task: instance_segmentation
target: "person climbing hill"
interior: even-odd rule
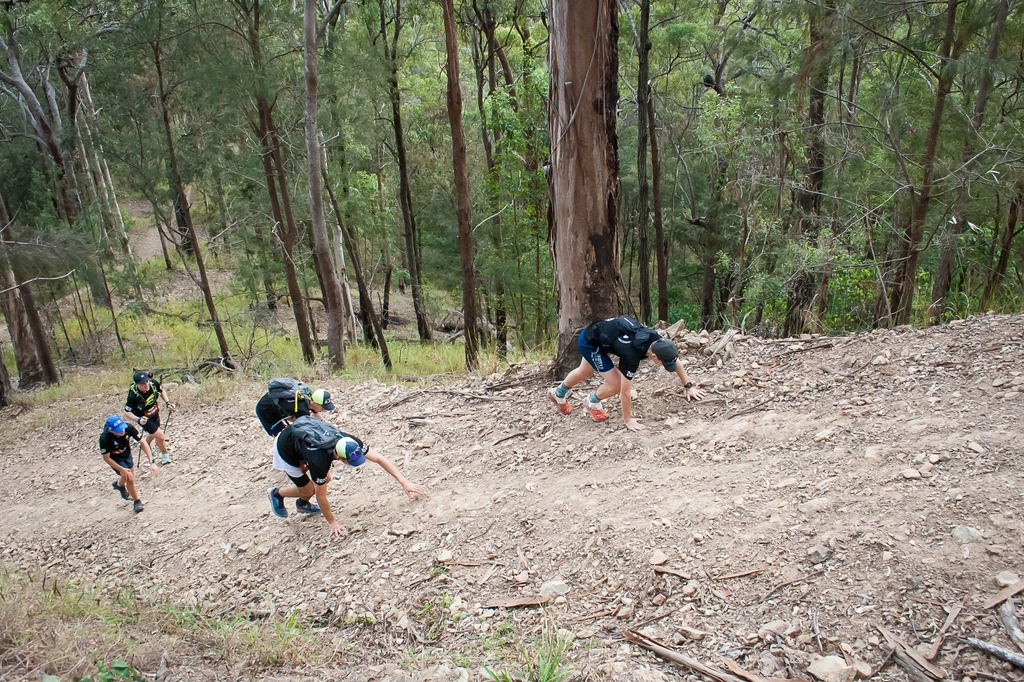
[[[134,464],[131,451],[131,440],[135,440],[148,458],[151,474],[155,477],[159,473],[149,445],[135,426],[127,424],[122,418],[116,415],[112,415],[106,418],[103,431],[99,438],[99,447],[105,461],[120,477],[112,483],[112,488],[119,492],[123,500],[133,500],[133,512],[138,513],[143,511],[144,507],[137,489],[134,473]]]
[[[687,400],[702,400],[705,392],[695,387],[683,366],[676,361],[678,352],[674,342],[660,336],[656,330],[643,326],[633,317],[621,316],[594,322],[579,332],[577,343],[582,359],[579,367],[575,369],[555,388],[549,389],[548,396],[561,414],[568,415],[572,409],[566,397],[571,388],[598,372],[604,381],[586,400],[585,404],[593,419],[599,422],[609,419],[601,401],[616,394],[620,396],[623,419],[627,429],[637,431],[646,427],[632,416],[631,393],[633,379],[642,360],[648,358],[678,376],[686,391]],[[616,355],[619,360],[617,368],[608,355]]]
[[[323,412],[335,410],[335,406],[328,391],[321,389],[315,390],[292,377],[273,378],[268,385],[268,391],[260,398],[255,407],[256,416],[269,436],[276,436],[298,417],[310,415],[320,418]]]
[[[161,464],[171,463],[164,432],[161,428],[158,399],[162,397],[169,412],[173,413],[177,408],[169,400],[159,381],[153,378],[152,372],[137,369],[133,376],[133,384],[129,389],[124,409],[126,418],[137,423],[146,433],[145,439],[150,446],[155,442],[161,454]]]
[[[270,488],[267,493],[273,513],[282,518],[288,517],[285,498],[297,497],[296,508],[297,512],[312,514],[321,513],[329,525],[331,536],[342,536],[345,531],[337,521],[327,497],[327,484],[332,478],[331,468],[337,460],[354,467],[369,461],[376,463],[397,481],[408,496],[426,493],[425,488],[404,478],[395,465],[382,455],[378,454],[357,438],[341,431],[323,421],[310,416],[304,416],[297,419],[276,437],[272,448],[273,468],[286,473],[292,485]],[[310,501],[315,495],[316,503]]]

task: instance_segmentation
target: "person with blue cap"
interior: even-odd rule
[[[275,438],[272,454],[274,468],[285,473],[292,485],[269,488],[268,495],[273,513],[282,518],[289,516],[284,498],[297,498],[295,511],[308,514],[322,514],[329,525],[331,536],[342,536],[346,531],[336,520],[327,497],[327,485],[332,479],[331,467],[339,460],[350,466],[357,467],[368,461],[379,465],[398,482],[408,496],[426,493],[425,488],[404,478],[395,465],[354,436],[342,432],[325,421],[309,416],[298,418]],[[310,501],[315,495],[316,503]]]
[[[678,376],[685,389],[687,400],[702,400],[705,392],[696,388],[681,363],[676,362],[678,352],[674,342],[661,336],[656,330],[642,325],[632,317],[622,316],[593,322],[578,334],[577,346],[582,356],[581,363],[555,388],[549,389],[548,396],[561,414],[568,415],[572,411],[567,399],[568,390],[599,372],[603,382],[584,402],[594,422],[607,420],[609,415],[603,408],[602,400],[619,394],[624,422],[628,430],[637,431],[646,427],[632,416],[631,396],[632,382],[642,359],[650,359]],[[608,355],[616,355],[619,360],[617,368]]]
[[[103,431],[99,438],[99,447],[105,461],[120,477],[112,483],[112,487],[118,492],[124,500],[132,500],[134,513],[142,512],[144,508],[137,489],[134,472],[134,464],[131,451],[131,440],[135,440],[148,458],[151,473],[155,478],[159,471],[149,445],[135,426],[126,423],[120,416],[112,415],[106,418]]]

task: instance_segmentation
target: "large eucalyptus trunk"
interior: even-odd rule
[[[3,346],[0,342],[0,408],[8,406],[12,404],[12,395],[13,391],[9,374],[3,359]]]
[[[558,308],[556,371],[563,374],[578,364],[577,332],[592,321],[617,315],[621,310],[617,215],[618,211],[616,111],[618,100],[618,9],[614,0],[594,0],[588,3],[553,3],[549,10],[549,118],[551,171],[548,179],[551,203],[550,234]]]
[[[345,327],[345,305],[340,284],[334,264],[323,211],[322,190],[321,155],[317,125],[318,101],[316,36],[317,30],[317,0],[304,0],[304,58],[306,91],[305,110],[305,132],[312,231],[315,251],[323,284],[323,295],[326,302],[328,322],[327,341],[329,362],[333,369],[345,369],[344,333]]]
[[[653,209],[653,223],[655,228],[658,300],[658,319],[668,322],[667,258],[667,241],[664,233],[661,194],[661,166],[659,149],[656,131],[653,91],[648,97],[647,112],[651,153],[652,191]]]
[[[652,315],[649,266],[650,265],[649,220],[649,210],[647,162],[649,131],[647,111],[650,100],[649,67],[649,49],[650,0],[640,0],[641,14],[637,49],[638,55],[637,121],[638,235],[638,260],[639,294],[641,321],[645,324],[650,324]]]
[[[466,368],[472,371],[478,366],[478,346],[476,290],[469,191],[470,192],[464,131],[462,121],[462,105],[459,78],[459,54],[454,13],[453,0],[442,0],[447,58],[447,107],[452,139],[454,177],[456,196],[456,216],[458,228],[460,259],[462,271],[464,338]]]

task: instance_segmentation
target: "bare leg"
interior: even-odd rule
[[[285,498],[296,497],[308,502],[315,495],[315,488],[312,482],[310,482],[300,488],[293,484],[278,488],[277,493],[280,497]]]
[[[566,387],[571,388],[594,375],[595,369],[584,359],[582,359],[579,367],[571,371],[562,382]]]
[[[133,500],[138,501],[140,498],[134,479],[129,481],[122,477],[121,483],[126,487]]]
[[[618,394],[620,390],[622,375],[618,369],[613,367],[612,369],[606,372],[601,372],[600,375],[604,381],[595,392],[598,399],[603,400]]]

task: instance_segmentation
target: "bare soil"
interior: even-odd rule
[[[479,666],[514,669],[515,646],[499,640],[510,632],[527,645],[546,631],[575,637],[563,660],[584,680],[694,680],[692,673],[623,641],[621,630],[635,628],[704,662],[721,668],[723,655],[763,678],[810,679],[805,668],[822,653],[879,666],[890,649],[878,625],[927,651],[954,604],[963,604],[935,661],[951,679],[1020,680],[1020,671],[966,646],[959,637],[972,636],[1014,648],[987,599],[998,591],[997,573],[1024,570],[1024,450],[1024,316],[986,316],[927,330],[904,328],[840,337],[781,340],[678,334],[691,375],[710,393],[706,401],[688,404],[675,377],[651,365],[636,380],[634,408],[649,428],[627,433],[613,401],[610,421],[594,424],[582,406],[583,387],[572,395],[573,414],[558,415],[544,393],[553,383],[543,367],[514,365],[503,375],[408,386],[327,383],[338,407],[330,420],[376,447],[430,494],[411,501],[385,472],[370,463],[331,482],[331,499],[349,536],[331,540],[321,518],[272,516],[265,492],[286,479],[270,467],[270,444],[251,411],[264,387],[244,380],[208,390],[168,380],[179,409],[167,427],[175,463],[139,481],[146,510],[137,516],[109,485],[114,478],[95,448],[104,415],[121,411],[124,386],[97,387],[97,395],[48,407],[64,416],[61,428],[32,428],[37,412],[0,413],[0,427],[28,433],[0,453],[5,475],[0,478],[0,562],[28,574],[55,573],[106,589],[131,587],[146,603],[173,603],[217,618],[279,618],[295,612],[327,644],[317,661],[271,671],[198,654],[189,640],[166,652],[163,679],[487,680]],[[161,655],[138,643],[136,664],[148,674],[157,670]],[[492,609],[491,604],[542,595],[552,595],[547,605]],[[906,680],[904,669],[891,662],[876,677]],[[33,670],[8,668],[16,676],[39,677]]]

